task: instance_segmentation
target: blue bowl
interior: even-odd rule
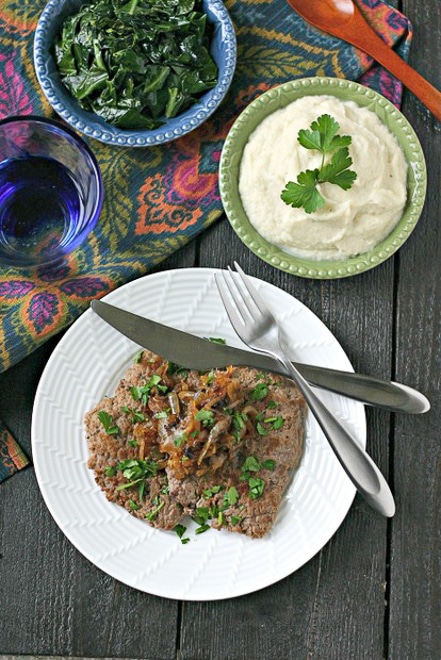
[[[226,95],[233,77],[236,63],[237,50],[235,33],[231,20],[222,0],[203,0],[202,7],[214,29],[211,47],[211,54],[218,67],[218,83],[213,89],[206,92],[195,104],[178,116],[170,119],[165,119],[163,125],[153,130],[134,130],[122,129],[108,123],[95,114],[82,109],[76,100],[62,83],[51,49],[62,24],[67,17],[78,11],[84,0],[50,0],[43,11],[37,25],[34,42],[34,65],[37,78],[46,97],[53,108],[66,122],[79,131],[102,142],[118,146],[146,147],[166,143],[187,134],[205,122],[218,107]]]

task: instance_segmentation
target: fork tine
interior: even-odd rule
[[[228,279],[224,276],[231,295],[237,307],[240,311],[245,322],[246,320],[256,321],[256,308],[259,309],[255,303],[252,296],[247,295],[246,284],[243,277],[241,277],[240,273],[233,271],[229,265],[228,267],[229,277]],[[249,313],[249,318],[247,319],[244,313],[244,306]],[[251,295],[250,291],[247,292]]]
[[[221,273],[223,275],[215,273],[215,280],[217,288],[228,317],[233,327],[239,336],[241,336],[240,331],[246,325],[243,316],[239,315],[237,310],[241,311],[231,292],[229,283],[224,272]],[[236,304],[236,309],[233,305],[226,291],[226,287],[229,290]],[[221,278],[221,277],[223,277],[223,282]]]
[[[265,301],[254,285],[251,282],[238,263],[235,261],[233,262],[237,272],[248,291],[254,303],[258,309],[262,314],[269,314],[270,312]]]
[[[228,272],[222,270],[222,274],[225,286],[228,290],[230,299],[226,298],[232,308],[236,310],[236,313],[240,316],[243,323],[246,323],[253,320],[253,314],[248,302],[245,297],[245,292],[242,292],[238,286],[236,279],[237,274],[233,272],[228,265]],[[233,301],[234,305],[233,307],[231,301]]]

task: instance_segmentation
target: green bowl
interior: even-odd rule
[[[418,222],[424,204],[426,191],[426,167],[424,155],[418,139],[412,127],[400,111],[384,97],[370,89],[357,83],[337,78],[313,77],[288,82],[266,92],[252,102],[235,121],[226,139],[220,160],[219,181],[222,202],[231,226],[246,246],[264,261],[279,269],[301,277],[317,279],[330,279],[348,277],[368,270],[382,263],[397,251],[409,237]],[[331,95],[342,100],[350,100],[373,111],[395,136],[404,152],[408,164],[407,201],[402,217],[390,234],[370,251],[342,260],[314,260],[293,256],[267,241],[255,230],[244,211],[238,189],[239,172],[243,150],[250,135],[266,116],[302,97],[313,95]]]

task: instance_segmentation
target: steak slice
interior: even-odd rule
[[[148,351],[143,351],[142,356],[131,365],[117,387],[114,396],[105,398],[85,415],[85,428],[90,455],[88,466],[94,470],[95,479],[109,500],[123,506],[133,515],[158,528],[172,529],[188,514],[199,523],[199,532],[210,526],[246,534],[253,538],[262,538],[273,526],[285,491],[302,457],[304,441],[305,402],[295,384],[286,378],[245,367],[232,367],[201,373],[194,370],[183,370]]]

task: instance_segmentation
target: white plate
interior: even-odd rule
[[[159,596],[185,600],[213,600],[239,596],[261,589],[291,574],[311,558],[325,545],[341,524],[354,498],[355,490],[331,450],[312,416],[308,416],[305,454],[285,497],[277,521],[270,534],[262,540],[253,540],[235,533],[214,530],[195,536],[193,522],[188,523],[189,543],[182,545],[176,533],[156,530],[127,513],[123,508],[109,502],[96,484],[92,471],[87,468],[88,450],[83,427],[83,415],[105,395],[112,395],[116,383],[139,348],[88,310],[77,320],[60,341],[46,366],[37,390],[32,425],[33,456],[38,483],[49,510],[64,534],[83,555],[103,571],[131,587]],[[105,297],[109,302],[166,324],[203,336],[223,337],[232,345],[241,346],[223,310],[214,282],[214,269],[180,269],[147,276],[125,285]],[[353,371],[342,348],[321,321],[300,302],[271,284],[254,280],[290,336],[293,353],[297,360]],[[319,394],[365,447],[366,423],[363,405],[332,393]]]

